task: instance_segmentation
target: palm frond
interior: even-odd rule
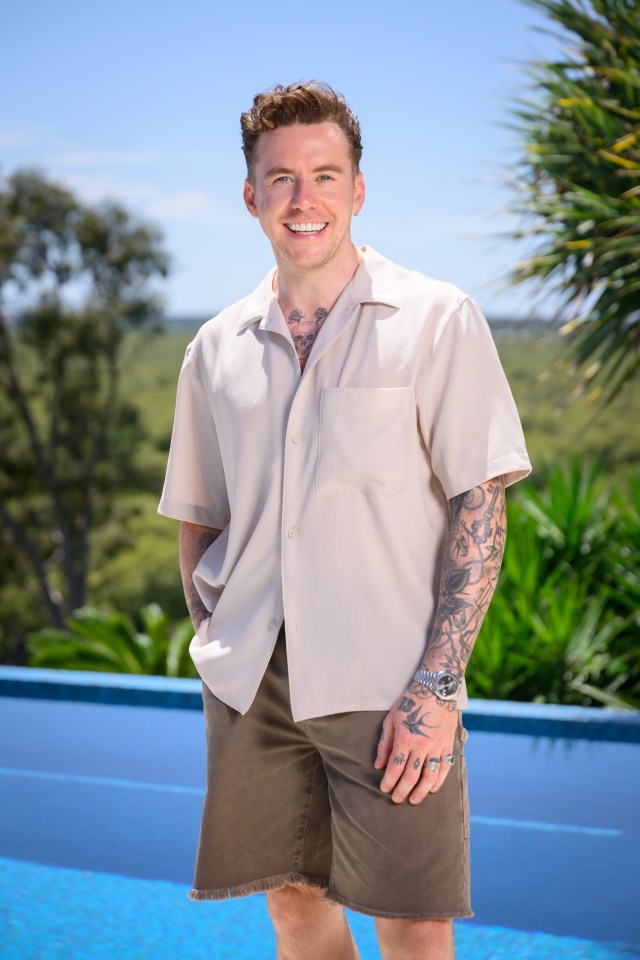
[[[546,14],[564,44],[556,60],[530,64],[529,73],[537,91],[535,98],[522,98],[513,106],[514,121],[526,147],[517,169],[518,196],[512,206],[529,223],[514,235],[539,241],[536,250],[512,271],[511,282],[533,281],[543,285],[556,281],[564,296],[560,307],[576,320],[569,333],[573,357],[579,366],[595,368],[597,378],[606,385],[606,399],[612,399],[637,372],[640,361],[640,125],[640,5],[633,0],[523,0]]]

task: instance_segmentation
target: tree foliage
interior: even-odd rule
[[[640,704],[640,604],[640,484],[633,469],[617,491],[604,467],[573,460],[562,466],[540,464],[536,472],[539,489],[529,480],[518,485],[507,505],[509,534],[500,580],[472,656],[468,677],[470,695],[494,698],[572,704],[638,708]]]
[[[39,667],[72,669],[195,678],[198,674],[189,655],[189,645],[194,632],[191,622],[187,617],[174,624],[157,604],[148,604],[140,611],[137,624],[130,618],[119,613],[105,614],[89,608],[81,608],[68,622],[68,629],[47,628],[29,635],[30,665]]]
[[[124,208],[112,203],[89,207],[67,190],[34,171],[19,171],[0,184],[0,543],[3,566],[25,583],[34,581],[53,625],[62,627],[68,614],[85,603],[92,529],[109,517],[115,492],[135,480],[135,445],[141,433],[134,405],[123,401],[119,393],[123,339],[130,329],[148,328],[157,323],[159,306],[154,282],[167,274],[168,263],[158,231],[134,219]]]
[[[544,12],[560,30],[562,45],[556,61],[534,63],[529,70],[537,92],[533,100],[521,100],[515,110],[517,126],[527,151],[516,172],[520,195],[515,208],[526,217],[526,226],[516,234],[536,240],[533,255],[514,269],[514,282],[534,280],[548,288],[555,286],[561,295],[561,314],[571,317],[562,329],[573,341],[573,354],[582,370],[582,388],[594,381],[593,393],[609,401],[637,371],[640,364],[640,82],[640,6],[636,0],[524,0]]]

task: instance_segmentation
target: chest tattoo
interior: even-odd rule
[[[306,362],[316,338],[328,314],[327,309],[318,306],[312,317],[308,317],[299,309],[292,310],[288,317],[287,322],[298,357],[302,365]]]

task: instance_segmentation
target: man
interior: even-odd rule
[[[504,488],[530,471],[517,413],[485,321],[475,304],[455,287],[400,268],[371,250],[351,243],[351,220],[365,200],[359,123],[342,97],[323,84],[309,82],[260,94],[241,119],[247,170],[243,199],[271,243],[277,265],[253,293],[204,325],[187,351],[179,383],[174,432],[160,512],[180,520],[180,562],[187,601],[196,632],[190,651],[202,677],[207,731],[207,787],[192,898],[212,900],[266,890],[281,960],[353,960],[358,954],[340,905],[374,916],[383,960],[453,958],[452,918],[469,916],[468,811],[460,708],[465,705],[464,671],[498,577],[505,537]]]

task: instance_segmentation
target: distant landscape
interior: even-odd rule
[[[591,460],[600,458],[612,473],[640,461],[640,383],[631,381],[616,402],[604,409],[587,395],[569,403],[573,387],[566,362],[568,344],[548,320],[489,318],[489,323],[522,420],[529,452],[535,468],[541,461],[552,462],[577,456]],[[172,317],[167,320],[166,332],[151,340],[145,347],[142,358],[129,366],[129,374],[124,379],[125,388],[133,392],[130,398],[143,411],[150,436],[161,443],[171,426],[176,383],[185,348],[206,318]]]
[[[96,552],[106,551],[105,561],[94,567],[92,578],[95,601],[117,594],[126,610],[133,602],[145,566],[148,580],[149,567],[156,571],[157,596],[174,616],[184,611],[176,564],[177,524],[156,514],[171,435],[177,379],[186,347],[198,329],[198,324],[172,323],[166,332],[150,337],[144,334],[144,348],[133,334],[123,374],[123,388],[128,400],[140,408],[146,432],[138,454],[148,479],[146,489],[126,494],[127,505],[136,509],[125,530],[108,528],[96,531]],[[640,461],[640,385],[632,383],[611,407],[603,409],[583,398],[568,406],[566,379],[557,367],[567,348],[555,333],[524,331],[514,324],[495,331],[496,343],[521,415],[534,472],[526,484],[537,485],[540,464],[566,463],[572,456],[591,462],[601,459],[613,484]]]
[[[573,388],[566,365],[567,345],[548,325],[492,324],[495,340],[521,415],[534,472],[509,492],[507,548],[499,586],[474,651],[468,684],[471,696],[566,703],[640,707],[640,438],[636,426],[640,418],[640,388],[631,382],[611,406],[603,408],[586,395],[568,402]],[[79,635],[47,633],[44,612],[32,582],[7,584],[1,597],[6,609],[15,611],[12,623],[26,639],[34,665],[194,675],[187,649],[192,633],[185,606],[177,562],[178,523],[157,514],[171,436],[177,380],[186,348],[200,324],[191,320],[167,324],[165,331],[128,333],[121,351],[121,392],[124,402],[138,410],[140,421],[129,437],[125,456],[133,455],[133,472],[116,493],[109,515],[93,529],[85,611],[68,623]]]

